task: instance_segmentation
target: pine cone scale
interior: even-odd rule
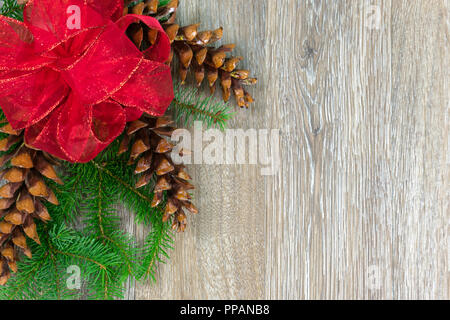
[[[54,167],[58,162],[42,151],[34,150],[22,144],[15,153],[4,155],[0,158],[0,164],[3,168],[0,172],[0,176],[8,182],[0,188],[0,208],[1,212],[0,231],[0,285],[5,285],[13,272],[17,272],[17,262],[20,252],[31,258],[32,254],[27,245],[27,237],[40,244],[37,228],[34,219],[38,219],[45,222],[51,219],[47,209],[38,199],[42,199],[54,204],[59,203],[54,193],[44,182],[44,176],[60,184],[64,182],[58,177]],[[0,132],[10,135],[1,141],[16,141],[10,147],[23,140],[23,130],[16,131],[8,124],[0,128]],[[2,142],[0,147],[7,145]]]
[[[128,124],[127,133],[121,144],[122,148],[120,152],[126,149],[125,144],[131,151],[129,163],[132,164],[136,163],[135,173],[140,175],[136,187],[139,188],[146,186],[156,179],[153,189],[154,195],[151,206],[156,208],[163,201],[164,193],[167,193],[168,200],[164,210],[163,221],[167,221],[171,220],[177,231],[181,232],[185,230],[187,222],[187,218],[182,209],[184,206],[190,212],[198,213],[198,211],[190,201],[191,197],[187,191],[194,189],[194,186],[188,182],[191,178],[184,169],[184,166],[178,166],[173,163],[170,154],[175,147],[167,140],[177,128],[172,127],[173,120],[168,117],[155,118],[145,115],[140,120]],[[136,152],[136,143],[141,144],[143,140],[149,142],[145,144],[148,149],[141,153]]]

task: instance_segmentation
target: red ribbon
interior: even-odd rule
[[[25,142],[30,146],[71,162],[89,162],[123,132],[126,122],[139,119],[144,112],[154,116],[163,116],[174,96],[170,68],[164,64],[170,54],[170,41],[158,21],[151,17],[135,15],[122,16],[123,0],[30,0],[24,9],[24,23],[0,15],[0,104],[10,124],[16,130],[25,129]],[[157,42],[142,54],[125,34],[127,27],[134,22],[143,22],[150,28],[159,31]]]

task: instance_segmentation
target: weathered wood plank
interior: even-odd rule
[[[191,0],[182,2],[179,21],[184,24],[202,21],[202,27],[211,28],[221,25],[225,28],[225,42],[237,43],[237,53],[247,57],[243,66],[251,69],[261,80],[252,92],[258,101],[250,112],[240,112],[229,128],[279,128],[281,132],[281,169],[276,177],[261,177],[259,168],[252,166],[192,166],[190,170],[199,189],[194,194],[202,214],[193,218],[186,234],[179,236],[169,264],[160,266],[157,284],[130,285],[127,299],[251,299],[266,298],[289,299],[378,299],[449,298],[448,242],[450,157],[449,152],[449,0],[393,0],[355,1],[271,0]],[[146,231],[128,222],[123,223],[142,240]]]
[[[396,214],[392,230],[392,238],[394,251],[392,276],[394,297],[421,299],[440,298],[449,299],[449,268],[448,261],[449,249],[448,236],[449,210],[449,175],[448,148],[450,104],[449,71],[449,1],[392,1],[392,41],[393,45],[392,66],[392,100],[393,112],[389,126],[392,138],[390,151],[391,167],[390,178],[393,189],[397,194],[389,204],[389,210]]]

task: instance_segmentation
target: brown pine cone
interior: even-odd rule
[[[191,202],[191,197],[187,191],[194,189],[194,186],[187,181],[192,179],[185,170],[185,165],[175,165],[172,160],[170,154],[175,147],[163,137],[170,137],[176,128],[172,127],[173,121],[166,117],[156,118],[144,115],[141,119],[127,124],[126,134],[121,143],[119,150],[119,155],[127,152],[131,145],[131,152],[129,164],[133,164],[137,161],[135,173],[141,175],[135,187],[139,188],[149,185],[156,173],[156,182],[154,188],[154,197],[151,206],[156,208],[163,200],[164,192],[167,192],[167,201],[163,218],[164,222],[171,220],[173,229],[179,232],[184,232],[187,225],[187,217],[183,208],[194,214],[198,214],[198,210]]]
[[[189,70],[193,70],[198,87],[207,79],[212,94],[214,92],[216,83],[220,78],[220,84],[222,88],[223,99],[225,102],[229,101],[232,89],[235,96],[237,103],[240,107],[248,107],[254,101],[251,95],[244,89],[243,85],[252,85],[257,83],[257,79],[250,77],[250,71],[237,69],[238,64],[244,58],[231,56],[227,58],[227,53],[232,52],[236,45],[233,44],[222,45],[218,48],[211,47],[209,45],[221,39],[223,32],[222,28],[211,31],[198,32],[199,24],[192,25],[181,28],[177,24],[163,25],[172,43],[172,48],[179,58],[180,65],[179,74],[183,84]]]
[[[166,6],[159,6],[159,0],[145,0],[134,5],[130,5],[136,0],[124,0],[124,15],[129,14],[146,15],[150,15],[155,18],[161,21],[165,21],[167,23],[173,23],[176,17],[176,12],[178,8],[179,4],[179,0],[172,0],[168,2]]]
[[[43,176],[61,184],[62,182],[55,172],[54,165],[58,163],[47,154],[41,151],[29,149],[24,143],[13,153],[0,157],[0,177],[8,182],[0,188],[0,259],[1,263],[0,272],[0,285],[5,285],[13,272],[17,272],[17,262],[20,251],[31,258],[31,251],[28,247],[25,235],[39,244],[40,242],[36,229],[35,218],[46,222],[51,219],[48,211],[42,202],[47,201],[58,206],[58,201],[54,193],[45,183]],[[13,145],[23,142],[23,132],[15,130],[8,124],[0,128],[0,132],[8,134],[7,138],[0,140],[0,151],[8,151]]]
[[[172,52],[169,60],[171,64],[175,51],[180,63],[179,72],[182,85],[185,81],[189,70],[193,71],[198,87],[207,79],[212,94],[215,92],[216,84],[219,79],[222,88],[223,98],[225,102],[229,101],[232,90],[240,107],[248,107],[254,101],[251,95],[244,89],[243,85],[252,85],[257,83],[257,78],[250,78],[250,71],[237,69],[239,62],[243,60],[243,57],[226,56],[235,49],[235,44],[229,44],[216,48],[210,45],[220,40],[223,35],[223,28],[199,32],[198,30],[199,24],[182,27],[175,23],[176,12],[179,2],[178,0],[172,0],[165,6],[157,8],[158,1],[148,0],[125,9],[125,13],[150,15],[165,21],[162,25],[172,44]],[[157,33],[141,23],[135,23],[128,28],[127,34],[139,48],[143,50],[156,42]]]

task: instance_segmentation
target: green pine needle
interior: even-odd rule
[[[218,100],[212,96],[206,96],[202,94],[195,88],[187,88],[176,84],[175,89],[175,98],[170,107],[170,111],[172,111],[177,122],[181,123],[185,126],[191,125],[195,121],[203,121],[207,126],[209,128],[215,127],[224,130],[228,121],[234,116],[233,108],[228,104]]]
[[[19,20],[23,21],[23,15],[22,11],[23,9],[23,5],[19,5],[16,0],[0,0],[0,15],[2,15]]]
[[[173,237],[173,232],[170,223],[162,221],[163,212],[161,211],[157,214],[152,216],[152,229],[145,241],[143,265],[143,272],[141,276],[144,279],[150,279],[156,282],[156,277],[157,267],[159,263],[165,263],[165,260],[169,259],[168,251],[173,249],[174,240]]]
[[[81,298],[83,291],[69,289],[66,282],[68,278],[67,268],[72,265],[77,266],[81,269],[81,280],[86,289],[85,297],[97,299],[114,299],[123,297],[123,285],[117,280],[119,276],[118,270],[122,262],[119,256],[115,252],[93,237],[72,230],[63,225],[58,225],[51,223],[47,226],[40,225],[39,232],[42,245],[30,244],[34,256],[30,259],[25,257],[19,265],[19,273],[11,278],[5,287],[0,288],[0,298],[14,300],[32,299],[55,300]]]
[[[160,0],[159,2],[159,6],[163,6],[167,5],[170,1],[171,0]]]
[[[138,0],[131,2],[128,6],[128,7],[132,7],[139,3],[143,2],[145,0]],[[170,1],[171,0],[160,0],[159,3],[159,7],[167,5]]]

